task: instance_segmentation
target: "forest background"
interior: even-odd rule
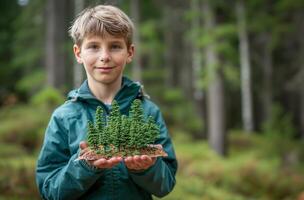
[[[146,91],[156,103],[160,106],[173,139],[179,164],[176,188],[165,199],[246,200],[250,199],[275,200],[304,199],[304,34],[304,1],[300,0],[212,0],[176,0],[172,1],[150,0],[141,1],[135,0],[100,1],[96,0],[2,0],[0,4],[0,154],[0,199],[40,199],[35,184],[34,168],[46,127],[53,110],[64,101],[68,91],[79,86],[84,78],[84,69],[75,62],[72,52],[72,42],[68,35],[68,29],[75,15],[85,7],[103,3],[116,5],[126,12],[135,22],[137,29],[134,39],[137,49],[133,63],[125,69],[128,76],[143,83]]]

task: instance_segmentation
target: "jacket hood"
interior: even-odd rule
[[[143,87],[139,82],[135,82],[131,80],[126,77],[122,77],[122,85],[120,89],[117,93],[114,98],[118,103],[119,104],[122,111],[129,106],[129,105],[134,99],[138,98],[142,98],[143,94]],[[104,103],[97,99],[92,93],[89,88],[87,79],[85,80],[81,86],[77,89],[70,91],[68,95],[68,100],[70,100],[74,102],[79,101],[88,102],[86,103],[93,104],[103,104],[104,106]]]

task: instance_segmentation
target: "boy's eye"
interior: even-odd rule
[[[111,47],[111,49],[115,50],[120,49],[121,49],[121,45],[117,44],[112,44]]]
[[[97,49],[99,47],[95,44],[94,44],[89,47],[92,49]]]
[[[92,44],[87,47],[90,49],[98,49],[99,47],[99,46],[95,44]]]

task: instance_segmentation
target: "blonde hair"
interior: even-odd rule
[[[119,8],[109,5],[99,5],[92,8],[88,8],[82,11],[76,18],[69,30],[69,33],[73,40],[75,44],[81,46],[82,43],[85,37],[95,35],[101,35],[103,38],[107,33],[113,36],[120,37],[124,38],[128,47],[132,44],[132,40],[134,29],[134,25],[130,18],[121,10]]]

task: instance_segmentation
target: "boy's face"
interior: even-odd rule
[[[83,64],[85,68],[88,79],[90,81],[97,84],[110,85],[117,83],[122,80],[121,79],[124,68],[126,64],[131,62],[134,54],[134,47],[132,44],[128,49],[125,40],[123,37],[114,37],[108,34],[103,37],[99,36],[94,36],[86,37],[83,41],[81,47],[74,45],[73,50],[78,63]]]

